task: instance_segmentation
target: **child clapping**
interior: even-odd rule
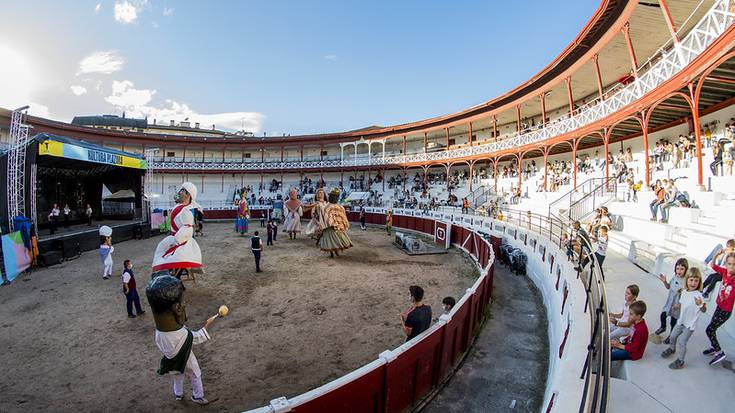
[[[694,332],[696,322],[706,310],[701,292],[702,288],[702,278],[701,273],[698,268],[690,268],[686,277],[686,288],[682,292],[679,300],[680,306],[680,317],[670,336],[670,345],[661,355],[664,359],[677,352],[677,344],[678,346],[678,358],[668,366],[672,369],[681,369],[684,365],[687,343]]]

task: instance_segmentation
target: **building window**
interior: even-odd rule
[[[175,157],[175,152],[167,152],[166,155],[168,157]]]
[[[455,140],[454,138],[450,138],[452,139],[448,139],[450,140],[448,141],[450,146],[455,145]]]
[[[324,150],[322,150],[320,154],[320,156],[328,156],[328,151]]]
[[[251,158],[251,153],[245,153],[244,156],[244,158],[248,159]]]

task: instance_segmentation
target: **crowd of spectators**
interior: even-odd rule
[[[373,184],[383,183],[383,176],[379,173],[372,177],[367,177],[363,174],[358,176],[353,175],[349,176],[349,184],[348,188],[351,190],[359,191],[363,192],[371,190]]]

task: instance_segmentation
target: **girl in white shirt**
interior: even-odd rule
[[[619,313],[609,313],[610,329],[610,340],[616,339],[617,340],[629,336],[633,333],[633,321],[628,319],[630,314],[629,309],[629,305],[636,301],[640,291],[639,287],[635,284],[627,286],[624,297],[625,299],[623,310]]]
[[[685,285],[687,272],[689,269],[689,263],[685,258],[681,258],[676,261],[674,268],[674,274],[668,280],[663,274],[659,274],[659,278],[665,287],[669,290],[667,299],[660,315],[660,328],[653,334],[660,335],[666,331],[666,324],[667,318],[670,318],[670,324],[672,332],[679,317],[680,309],[679,300],[680,292],[684,289]],[[669,344],[670,337],[664,341],[664,344]]]
[[[672,369],[680,369],[684,367],[684,361],[686,353],[686,346],[694,331],[696,323],[702,314],[706,312],[706,305],[701,294],[702,286],[702,278],[701,273],[698,268],[690,268],[687,273],[685,287],[682,292],[679,300],[680,306],[680,317],[670,336],[670,345],[661,355],[664,359],[677,352],[677,344],[678,346],[678,358],[668,366]]]

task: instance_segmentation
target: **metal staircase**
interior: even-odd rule
[[[468,200],[470,200],[470,205],[477,208],[485,204],[490,198],[492,196],[496,195],[493,187],[484,185],[478,185],[468,196]]]
[[[560,197],[549,205],[549,216],[559,219],[566,223],[582,220],[591,214],[598,208],[618,198],[618,184],[616,178],[592,178],[583,182],[575,188]]]

